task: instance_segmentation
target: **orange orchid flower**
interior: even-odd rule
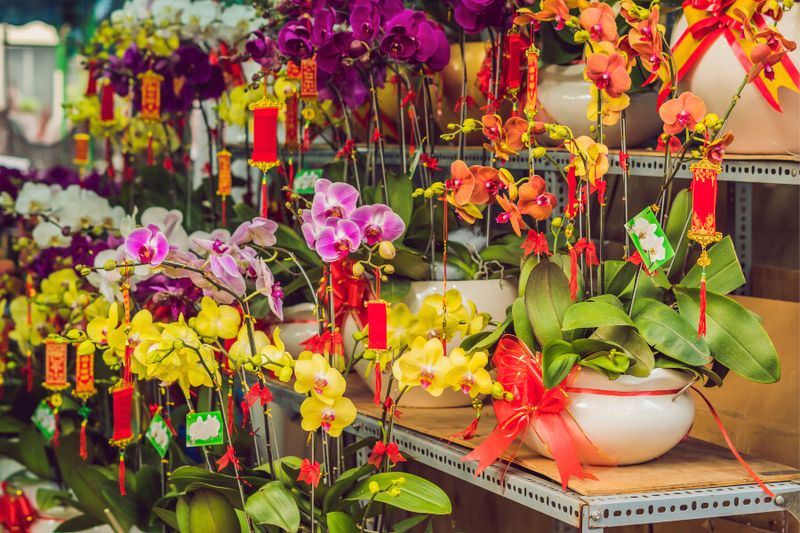
[[[593,2],[586,8],[581,11],[579,19],[581,26],[589,33],[592,40],[598,42],[607,42],[616,43],[618,37],[616,21],[616,16],[610,5],[600,2]]]
[[[604,90],[613,98],[617,98],[630,89],[631,85],[631,79],[627,69],[627,59],[623,54],[616,52],[607,53],[597,53],[593,54],[587,59],[586,64],[585,76],[589,81],[593,82],[598,89]]]
[[[551,214],[557,203],[556,197],[552,194],[545,191],[546,187],[546,183],[542,177],[535,175],[519,187],[519,192],[518,209],[524,215],[529,215],[539,221],[547,219]]]
[[[497,194],[503,191],[508,191],[512,198],[516,195],[513,178],[507,170],[494,168],[485,166],[477,165],[470,167],[470,171],[475,175],[476,183],[471,199],[471,203],[478,205],[484,205],[493,201]]]
[[[711,161],[717,164],[721,164],[724,157],[725,148],[734,141],[734,136],[732,132],[728,132],[705,147],[704,152],[705,156]]]
[[[451,177],[446,184],[448,188],[452,193],[451,203],[457,206],[463,205],[470,202],[476,183],[475,176],[463,160],[456,160],[451,165]]]
[[[677,134],[686,129],[692,130],[698,122],[702,121],[706,113],[706,107],[704,101],[699,97],[688,91],[683,93],[676,98],[664,102],[659,109],[659,114],[664,124],[664,132],[670,134]]]
[[[555,29],[560,30],[564,28],[566,21],[570,19],[569,6],[564,0],[543,0],[540,4],[540,11],[532,14],[532,17],[539,22],[544,22],[553,21],[555,24]]]
[[[494,152],[497,158],[507,161],[511,156],[516,155],[520,149],[524,146],[523,136],[528,130],[528,122],[520,117],[514,117],[510,118],[503,124],[501,118],[497,115],[484,115],[482,118],[483,130],[484,135],[490,142],[483,145],[486,150]]]
[[[608,147],[602,143],[598,143],[588,136],[581,136],[573,140],[569,140],[565,141],[565,146],[571,154],[575,156],[574,163],[576,176],[580,177],[588,181],[593,185],[597,179],[601,178],[607,173],[609,168],[608,153]]]
[[[515,204],[509,199],[499,194],[496,198],[497,202],[503,210],[503,213],[500,213],[495,220],[500,223],[510,223],[516,235],[521,236],[522,229],[527,229],[527,226],[517,205]]]

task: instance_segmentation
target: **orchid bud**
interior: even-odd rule
[[[394,484],[399,485],[406,483],[406,478],[402,476],[400,477],[398,477],[394,482]]]
[[[698,133],[702,133],[706,131],[706,127],[702,122],[698,122],[695,126],[694,131]]]
[[[418,197],[424,194],[425,190],[422,188],[416,188],[412,194],[412,197]]]
[[[501,399],[503,395],[504,391],[502,384],[498,382],[494,382],[492,386],[491,394],[493,398],[497,399]]]
[[[373,361],[375,360],[377,355],[375,351],[373,350],[365,350],[363,355],[363,359],[369,361]]]
[[[506,391],[503,395],[503,399],[506,401],[513,401],[514,397],[514,394],[510,392]]]
[[[393,265],[389,264],[383,267],[384,272],[387,274],[392,274],[395,272],[395,268]]]
[[[447,125],[447,129],[453,131],[451,130],[456,130],[458,129],[458,125],[454,123],[448,123]]]
[[[469,118],[464,121],[462,127],[462,131],[466,133],[473,131],[481,127],[481,123],[474,119]]]
[[[114,270],[116,267],[116,261],[112,259],[108,259],[103,265],[103,269],[110,272]]]
[[[380,487],[378,483],[374,481],[370,481],[368,485],[370,493],[374,495],[380,492]]]
[[[79,271],[80,275],[84,277],[85,277],[89,276],[92,272],[90,268],[86,267],[82,267]]]
[[[786,11],[788,11],[793,8],[794,0],[783,0],[783,9]]]
[[[397,487],[393,487],[388,490],[389,495],[396,497],[400,495],[402,491],[401,490],[401,489]]]
[[[251,364],[255,366],[256,367],[260,366],[261,362],[262,359],[260,354],[255,354],[257,355],[253,355],[250,359]]]
[[[278,374],[279,380],[285,383],[291,380],[293,372],[292,368],[287,366],[282,368],[281,369]]]
[[[359,262],[358,262],[353,265],[352,270],[352,274],[357,277],[359,277],[363,275],[365,271],[365,268],[363,264]]]
[[[573,39],[575,43],[584,43],[590,41],[591,37],[588,31],[584,30],[580,30],[574,33]]]
[[[563,218],[561,217],[555,217],[551,222],[551,226],[555,228],[560,228],[563,224]]]
[[[539,159],[545,156],[547,151],[546,152],[546,148],[539,146],[538,146],[533,149],[532,154],[535,159]]]
[[[393,259],[396,255],[396,249],[392,242],[388,241],[382,241],[379,245],[379,256],[385,260],[389,260]]]

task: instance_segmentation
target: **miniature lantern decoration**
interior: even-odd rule
[[[249,109],[253,111],[254,117],[253,146],[252,157],[248,160],[248,164],[257,168],[263,172],[261,187],[261,216],[266,218],[268,205],[267,188],[267,172],[280,164],[277,153],[277,131],[278,113],[282,105],[279,101],[269,99],[265,96],[260,100],[249,105]]]
[[[67,376],[67,350],[68,346],[66,343],[50,342],[45,342],[45,378],[44,387],[49,390],[56,391],[62,390],[68,387]]]
[[[114,110],[114,91],[110,82],[103,84],[101,95],[101,121],[104,126],[112,125],[115,119]]]
[[[141,102],[140,117],[145,120],[159,121],[161,117],[161,83],[164,77],[152,71],[148,71],[140,75],[141,83]]]
[[[218,173],[218,187],[217,194],[221,196],[222,222],[223,227],[226,226],[227,218],[227,197],[231,194],[232,186],[231,161],[231,153],[223,149],[217,153]]]
[[[521,84],[521,73],[520,64],[524,43],[521,35],[516,32],[512,32],[507,37],[506,42],[506,46],[508,50],[506,76],[507,91],[511,99],[515,100]]]
[[[77,166],[82,167],[88,164],[90,159],[90,135],[85,133],[77,133],[73,136],[74,142],[74,157],[73,161]]]
[[[75,378],[75,386],[72,392],[73,395],[85,401],[96,393],[94,374],[94,352],[76,355]]]
[[[538,82],[538,71],[539,53],[533,43],[527,52],[527,88],[525,108],[526,113],[530,119],[536,114],[536,110]]]
[[[317,66],[315,57],[310,57],[312,58],[303,59],[301,63],[300,92],[300,97],[309,100],[313,100],[317,98]]]

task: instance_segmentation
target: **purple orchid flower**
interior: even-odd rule
[[[314,223],[319,226],[323,226],[329,218],[343,219],[348,217],[355,208],[358,200],[359,194],[357,190],[352,186],[348,184],[339,182],[333,183],[326,179],[319,179],[315,185],[315,194],[312,202],[311,215]]]
[[[137,229],[130,233],[125,240],[125,246],[127,255],[134,260],[153,266],[158,266],[166,257],[169,250],[169,244],[165,236],[156,225],[150,224],[146,227]]]
[[[405,229],[405,225],[401,217],[392,211],[389,206],[382,204],[375,204],[357,208],[350,216],[350,219],[357,224],[361,231],[364,242],[370,246],[374,245],[381,241],[393,241],[402,235]]]
[[[369,52],[365,43],[355,39],[353,32],[341,32],[336,34],[318,49],[317,58],[317,64],[320,71],[328,73],[337,73],[337,82],[343,67],[351,67],[344,69],[344,72],[353,71],[352,64]]]
[[[278,46],[281,52],[290,57],[304,59],[311,57],[313,53],[313,45],[310,32],[305,22],[299,21],[293,21],[284,25],[281,29],[278,36]]]
[[[239,268],[239,264],[234,256],[239,254],[240,250],[234,246],[224,243],[219,239],[210,240],[210,239],[193,238],[193,242],[199,247],[209,252],[208,261],[208,266],[215,277],[224,285],[237,294],[241,294],[245,292],[246,286],[244,278]]]
[[[316,251],[325,262],[333,262],[344,258],[357,249],[361,241],[361,233],[357,224],[350,220],[338,218],[329,218],[319,233],[316,239],[315,246]]]
[[[275,234],[278,228],[278,224],[268,219],[260,217],[256,217],[251,221],[245,221],[235,230],[229,241],[232,244],[238,246],[250,242],[262,247],[269,247],[274,245],[277,240]]]
[[[352,4],[350,16],[350,23],[353,30],[353,34],[356,39],[369,43],[373,41],[380,29],[381,17],[381,9],[375,3],[370,0],[357,0]]]
[[[274,281],[274,277],[264,261],[260,259],[254,265],[257,274],[255,286],[258,291],[268,297],[268,303],[271,310],[279,320],[283,320],[283,303],[284,295],[283,290],[280,284]]]
[[[381,43],[380,50],[394,61],[412,63],[424,63],[434,70],[442,70],[449,62],[450,53],[446,38],[440,27],[428,20],[423,12],[406,9],[391,18],[386,25],[386,34]]]
[[[211,76],[211,66],[208,54],[197,47],[192,45],[182,45],[173,52],[172,59],[174,62],[174,74],[179,77],[184,77],[186,83],[193,85],[198,85],[207,82]]]
[[[505,0],[453,0],[454,10],[454,21],[468,33],[479,33],[488,27],[502,27],[508,19]]]
[[[311,39],[313,44],[318,46],[328,41],[331,37],[333,33],[333,27],[336,21],[336,13],[332,8],[328,7],[317,10],[314,14],[314,23],[311,32]]]

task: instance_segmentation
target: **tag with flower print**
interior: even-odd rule
[[[194,413],[187,414],[186,425],[187,447],[208,446],[223,444],[223,419],[220,411],[210,411],[212,412]]]
[[[167,452],[172,436],[171,430],[160,414],[155,414],[151,421],[145,436],[158,453],[161,458],[164,458]]]
[[[31,418],[32,423],[36,426],[45,438],[48,441],[53,438],[56,430],[56,417],[54,411],[46,401],[42,400],[38,405]]]
[[[322,177],[323,171],[322,169],[300,169],[294,179],[293,187],[295,193],[303,195],[314,195],[316,182]]]
[[[651,207],[647,207],[626,223],[626,229],[634,245],[642,259],[643,265],[651,273],[672,259],[674,251],[654,213]]]

